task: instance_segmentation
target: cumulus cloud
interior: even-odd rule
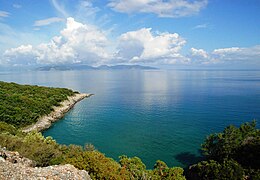
[[[201,49],[191,48],[190,51],[190,55],[187,56],[192,60],[191,62],[196,64],[201,63],[201,64],[205,64],[209,63],[209,62],[211,58],[210,58],[208,53],[205,50]]]
[[[53,37],[49,43],[43,43],[38,45],[34,47],[31,45],[23,45],[19,47],[10,49],[4,52],[4,56],[10,63],[14,63],[29,64],[25,58],[28,58],[31,64],[34,59],[35,63],[44,64],[72,63],[78,63],[78,62],[90,64],[95,64],[105,60],[109,58],[109,54],[105,49],[108,41],[104,33],[96,27],[91,25],[84,24],[77,22],[72,18],[67,18],[66,28],[61,31],[59,36]],[[30,56],[30,58],[27,57]]]
[[[37,27],[41,26],[45,26],[55,23],[64,21],[64,19],[62,18],[56,17],[53,17],[45,19],[35,21],[34,24],[34,26],[38,26]]]
[[[249,47],[245,48],[246,47],[236,47],[226,48],[216,49],[211,52],[206,52],[205,50],[201,49],[191,48],[191,52],[189,56],[193,61],[194,62],[199,62],[203,64],[211,64],[222,63],[237,62],[239,61],[245,63],[260,62],[260,45],[256,45],[258,46]]]
[[[97,27],[89,24],[84,24],[76,21],[72,18],[67,18],[66,27],[62,30],[61,30],[59,35],[54,37],[47,43],[43,43],[36,45],[27,44],[5,50],[0,61],[1,64],[23,65],[46,64],[51,64],[80,63],[92,65],[124,63],[130,64],[131,63],[164,64],[211,64],[237,62],[249,63],[259,65],[260,57],[260,44],[252,47],[235,47],[218,49],[208,52],[203,49],[191,48],[189,54],[183,54],[182,50],[187,41],[177,33],[161,32],[154,31],[150,28],[144,28],[134,31],[130,31],[122,34],[118,37],[116,42],[109,41],[105,33]],[[0,22],[1,27],[6,29],[5,32],[11,32],[9,27],[3,26],[2,27]],[[115,50],[111,48],[115,46]]]
[[[9,17],[10,13],[5,11],[0,11],[0,18],[2,18]]]
[[[117,57],[117,59],[124,61],[137,62],[149,62],[149,63],[153,62],[174,63],[177,58],[179,62],[186,59],[179,53],[181,49],[186,42],[185,40],[176,33],[152,33],[150,28],[143,28],[136,31],[133,31],[122,34],[119,38]]]
[[[207,0],[110,0],[108,6],[112,8],[113,10],[124,13],[153,13],[159,16],[160,17],[181,17],[193,15],[199,13],[207,4]]]
[[[3,55],[4,55],[5,58],[4,58],[2,63],[5,64],[12,63],[10,64],[17,65],[31,65],[36,63],[35,61],[36,53],[33,49],[32,45],[22,45],[16,48],[12,48],[5,51]]]
[[[250,48],[233,47],[229,48],[215,49],[212,53],[215,57],[224,60],[228,60],[232,61],[237,60],[256,60],[260,61],[260,45],[256,45],[258,46],[248,47]]]
[[[205,59],[208,58],[208,55],[206,51],[202,49],[191,48],[191,55],[195,57],[195,56],[200,57]]]

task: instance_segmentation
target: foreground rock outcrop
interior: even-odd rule
[[[73,96],[68,97],[68,100],[66,100],[60,103],[60,106],[54,107],[52,108],[54,109],[51,113],[40,118],[39,119],[36,123],[23,129],[23,132],[29,133],[27,132],[35,131],[39,132],[49,128],[53,122],[54,122],[62,118],[66,112],[67,112],[78,102],[87,97],[89,97],[94,94],[76,94]]]
[[[47,179],[56,180],[91,180],[91,179],[87,172],[83,170],[79,170],[73,166],[69,164],[63,165],[59,165],[44,167],[34,167],[34,163],[30,160],[21,156],[20,156],[18,152],[14,152],[8,151],[3,148],[0,148],[0,179],[3,180],[38,180],[43,180]]]

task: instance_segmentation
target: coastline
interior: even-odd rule
[[[92,94],[79,93],[72,96],[69,96],[68,99],[60,103],[60,106],[56,106],[52,108],[54,109],[50,114],[40,117],[36,123],[28,126],[22,129],[22,132],[29,133],[27,132],[35,131],[39,132],[47,129],[55,122],[61,119],[65,114],[67,112],[78,102],[84,99],[85,98],[92,96],[94,94]]]

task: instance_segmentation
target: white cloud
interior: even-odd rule
[[[186,56],[181,52],[186,42],[179,34],[166,32],[155,32],[150,28],[144,28],[134,31],[127,32],[122,34],[118,37],[116,42],[110,41],[106,38],[106,33],[93,25],[80,23],[71,18],[67,18],[66,27],[60,31],[59,35],[54,37],[47,43],[33,43],[38,45],[27,44],[5,50],[1,58],[1,64],[23,65],[42,64],[49,64],[82,63],[92,65],[106,64],[125,63],[170,64],[194,64],[198,65],[205,64],[229,64],[239,62],[254,64],[260,66],[260,45],[249,47],[235,47],[218,49],[208,52],[202,49],[191,48],[190,52]],[[35,39],[30,36],[19,37],[16,32],[12,30],[9,26],[0,23],[0,31],[3,35],[0,34],[0,45],[10,43],[18,40],[20,45],[22,37],[22,42],[29,43],[24,39]],[[10,39],[2,39],[5,37],[14,37]],[[116,46],[116,50],[112,49]]]
[[[257,46],[250,47],[244,48],[246,47],[233,47],[229,48],[215,49],[212,53],[212,55],[219,59],[224,60],[238,61],[243,60],[259,61],[260,63],[260,45],[255,45]]]
[[[4,54],[6,55],[21,54],[30,54],[30,53],[32,50],[32,45],[21,45],[21,46],[16,48],[12,48],[8,50],[6,50]]]
[[[77,6],[77,15],[76,15],[77,17],[86,18],[93,17],[95,18],[96,13],[100,11],[101,10],[97,7],[94,7],[91,1],[92,0],[81,0]]]
[[[14,63],[29,64],[21,61],[26,61],[25,57],[30,56],[32,57],[27,59],[31,60],[29,61],[34,60],[35,63],[44,64],[72,63],[79,62],[90,64],[96,64],[106,60],[110,57],[109,53],[105,50],[108,41],[104,33],[96,27],[91,25],[84,24],[77,22],[72,18],[68,18],[67,21],[66,28],[60,32],[60,36],[56,36],[48,43],[42,43],[37,46],[33,47],[30,45],[25,46],[23,45],[17,48],[13,48],[5,51],[4,56],[11,63],[16,62]],[[20,56],[20,61],[18,60]]]
[[[105,49],[108,40],[102,31],[100,31],[97,27],[90,25],[84,24],[77,22],[72,18],[67,18],[67,25],[65,29],[61,31],[61,35],[53,38],[51,42],[46,44],[42,44],[38,46],[39,55],[37,58],[40,63],[70,63],[81,62],[89,64],[94,64],[106,59],[109,58],[109,55]]]
[[[9,17],[10,13],[5,11],[0,11],[0,18],[2,18]]]
[[[201,24],[197,25],[194,27],[192,28],[195,29],[204,29],[208,27],[208,24]]]
[[[205,59],[208,58],[208,54],[205,50],[201,49],[191,48],[191,55],[195,57],[195,56],[200,57]]]
[[[207,0],[110,0],[109,4],[107,5],[113,9],[113,10],[124,13],[153,13],[159,16],[160,17],[181,17],[193,15],[199,13],[207,4]]]
[[[50,18],[44,19],[35,21],[34,24],[34,26],[38,26],[37,27],[41,26],[45,26],[55,23],[59,22],[63,22],[65,20],[62,18],[56,17],[52,17]]]
[[[54,7],[63,17],[67,18],[69,16],[66,10],[65,9],[64,5],[57,2],[57,0],[51,0],[51,2]]]
[[[191,48],[190,50],[190,54],[187,56],[191,59],[191,63],[196,64],[207,64],[212,63],[214,62],[210,56],[209,53],[202,49]]]
[[[18,65],[16,64],[23,65],[28,65],[35,64],[35,57],[36,53],[33,49],[32,45],[22,45],[16,48],[12,48],[5,51],[3,55],[4,55],[4,59],[2,63],[9,64],[7,63],[11,63],[13,65]]]
[[[237,62],[248,63],[258,63],[259,65],[260,59],[260,45],[256,45],[258,46],[249,47],[245,48],[246,47],[236,47],[226,48],[216,49],[209,53],[202,49],[199,49],[191,48],[191,53],[189,56],[193,61],[191,62],[205,64],[228,63],[233,62],[233,63]]]
[[[18,4],[13,4],[13,7],[17,9],[22,8],[22,5]]]
[[[157,33],[153,34],[151,31],[151,28],[143,28],[136,31],[133,31],[122,34],[119,38],[117,57],[117,59],[122,61],[139,62],[146,62],[153,63],[151,62],[171,63],[175,63],[180,61],[188,60],[180,54],[181,47],[187,42],[176,33],[170,34],[172,33]]]

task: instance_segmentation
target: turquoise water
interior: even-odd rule
[[[62,120],[57,122],[48,130],[44,132],[44,136],[51,136],[61,144],[79,144],[92,143],[98,150],[115,159],[122,154],[140,157],[148,168],[152,168],[157,159],[163,160],[170,166],[185,166],[198,160],[200,145],[208,134],[221,131],[229,124],[237,125],[253,119],[260,119],[260,71],[165,71],[161,70],[145,71],[79,71],[47,72],[5,73],[0,74],[0,81],[12,81],[24,84],[33,84],[60,87],[67,87],[81,92],[94,93],[95,95],[78,103]]]

